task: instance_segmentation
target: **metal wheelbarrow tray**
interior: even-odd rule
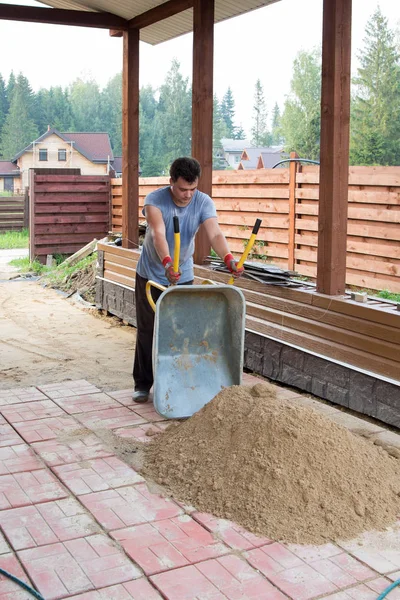
[[[242,379],[245,321],[245,300],[242,291],[230,285],[203,285],[194,285],[169,287],[162,293],[156,305],[153,345],[153,368],[154,376],[153,399],[155,409],[162,416],[169,418],[180,418],[189,417],[199,410],[225,387],[240,385]]]

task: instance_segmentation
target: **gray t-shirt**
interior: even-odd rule
[[[190,203],[184,207],[177,206],[173,201],[169,186],[150,193],[145,199],[144,208],[142,212],[145,217],[145,206],[156,206],[161,212],[165,225],[167,241],[170,253],[173,259],[174,247],[174,239],[173,216],[179,217],[181,243],[179,264],[181,272],[180,283],[190,282],[194,277],[193,266],[194,238],[201,224],[209,218],[217,216],[215,205],[209,196],[197,190],[194,194]],[[169,285],[163,266],[154,247],[150,229],[148,225],[142,250],[137,266],[137,272],[141,277],[153,280],[164,285]]]

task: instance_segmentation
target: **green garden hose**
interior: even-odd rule
[[[42,595],[28,585],[23,581],[18,578],[5,570],[1,568],[0,569],[0,574],[5,576],[7,577],[19,585],[34,596],[36,598],[39,600],[45,600]]]

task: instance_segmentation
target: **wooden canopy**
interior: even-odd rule
[[[106,28],[123,35],[123,245],[128,248],[136,247],[138,240],[139,112],[139,39],[155,44],[193,30],[192,138],[192,153],[201,163],[203,171],[199,187],[211,196],[212,178],[212,148],[214,23],[269,4],[274,0],[169,0],[163,3],[146,0],[50,0],[45,3],[53,8],[40,8],[0,4],[0,19],[80,26]],[[317,288],[319,292],[331,295],[343,294],[345,289],[349,136],[350,99],[351,13],[352,0],[322,0],[323,4],[323,33],[321,119],[320,190]],[[196,240],[195,261],[200,264],[209,252],[209,245],[201,229]]]

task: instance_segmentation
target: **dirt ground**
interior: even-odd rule
[[[123,325],[119,319],[105,316],[95,310],[85,308],[76,301],[66,298],[53,289],[45,288],[36,281],[9,280],[0,282],[0,389],[35,386],[41,384],[71,380],[85,379],[104,390],[108,391],[133,387],[132,372],[133,356],[135,341],[135,328]]]

